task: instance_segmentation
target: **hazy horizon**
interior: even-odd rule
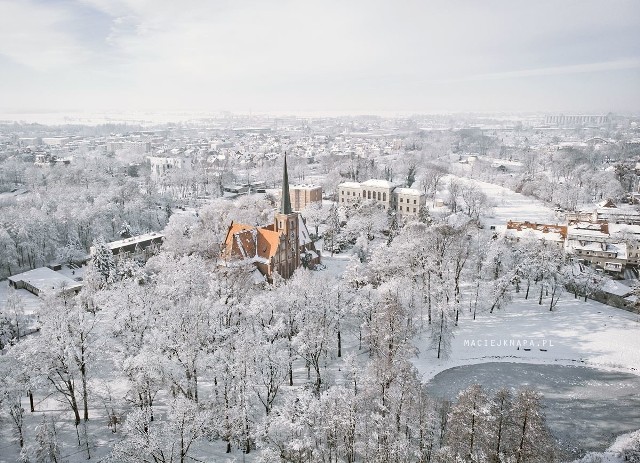
[[[640,15],[639,1],[566,1],[408,2],[358,1],[295,2],[219,1],[112,0],[0,1],[0,113],[169,112],[319,114],[541,113],[630,113],[640,112],[640,30],[635,26]]]

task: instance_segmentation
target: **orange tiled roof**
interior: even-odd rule
[[[277,253],[280,242],[280,232],[276,232],[271,229],[274,227],[257,227],[249,225],[237,223],[232,223],[225,239],[225,246],[230,256],[245,258],[260,257],[269,259]]]

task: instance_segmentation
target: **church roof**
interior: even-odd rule
[[[233,256],[248,259],[253,259],[258,258],[269,259],[275,255],[278,249],[280,238],[280,233],[269,229],[266,227],[258,227],[233,222],[230,226],[225,240],[225,244]]]

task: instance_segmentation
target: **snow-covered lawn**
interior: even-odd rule
[[[639,435],[640,431],[637,431],[629,433],[617,437],[614,443],[605,451],[601,453],[590,452],[581,459],[577,460],[572,463],[625,463],[624,459],[620,456],[620,452],[628,448],[640,439]]]
[[[575,299],[572,294],[563,293],[553,313],[548,310],[548,304],[539,305],[533,288],[529,300],[524,300],[524,293],[516,294],[513,301],[503,309],[492,314],[478,314],[475,322],[467,311],[461,314],[459,326],[451,345],[451,352],[448,360],[436,359],[425,333],[416,340],[420,353],[414,363],[426,382],[441,371],[456,366],[499,361],[589,366],[602,369],[630,372],[640,375],[640,315],[607,306],[591,300]]]
[[[541,223],[549,223],[554,224],[560,222],[561,218],[557,216],[554,210],[543,202],[531,197],[515,192],[508,188],[474,179],[470,179],[465,177],[456,177],[452,175],[448,175],[442,178],[441,184],[446,188],[451,178],[456,178],[459,182],[473,184],[486,194],[489,199],[489,203],[492,207],[491,212],[481,220],[485,226],[496,225],[506,225],[507,220],[527,221]],[[445,200],[448,194],[444,191],[437,195]]]

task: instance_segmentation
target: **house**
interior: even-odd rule
[[[563,249],[567,233],[567,226],[546,224],[539,224],[526,221],[522,222],[508,220],[505,235],[508,238],[518,241],[523,238],[529,238],[533,237],[539,240],[552,244],[559,249]]]
[[[534,238],[551,244],[577,260],[590,263],[616,276],[622,276],[628,262],[628,246],[622,233],[610,234],[610,224],[599,222],[571,222],[567,225],[538,224],[526,221],[522,222],[509,220],[505,232],[505,237],[518,241],[524,238]],[[636,262],[640,257],[640,245],[636,244],[637,253]]]
[[[192,169],[192,163],[190,158],[170,157],[163,157],[149,156],[148,158],[151,168],[151,174],[154,180],[157,180],[169,172],[175,169],[190,170]]]
[[[627,247],[627,264],[636,266],[640,265],[640,225],[615,224],[609,223],[608,228],[611,236],[621,242],[625,243]]]
[[[148,258],[157,253],[164,240],[164,235],[156,232],[152,232],[145,234],[139,235],[112,242],[106,244],[113,254],[117,259],[138,258],[146,261]],[[90,247],[90,254],[93,255],[94,251],[94,247]]]
[[[634,311],[637,298],[633,293],[633,289],[620,281],[610,280],[606,280],[603,286],[596,291],[591,296],[591,298],[601,303],[621,309],[632,311]]]
[[[9,286],[18,289],[24,289],[38,296],[42,296],[47,293],[60,294],[77,294],[82,287],[82,283],[74,280],[47,267],[41,267],[19,274],[8,277]]]
[[[275,214],[273,223],[260,227],[232,222],[225,237],[224,248],[222,255],[226,263],[230,265],[237,261],[250,262],[254,264],[260,272],[268,281],[272,281],[274,273],[278,273],[282,278],[289,279],[298,267],[304,266],[311,269],[320,264],[320,255],[316,249],[301,215],[292,209],[288,179],[287,164],[285,155],[283,174],[281,202],[280,208]]]

